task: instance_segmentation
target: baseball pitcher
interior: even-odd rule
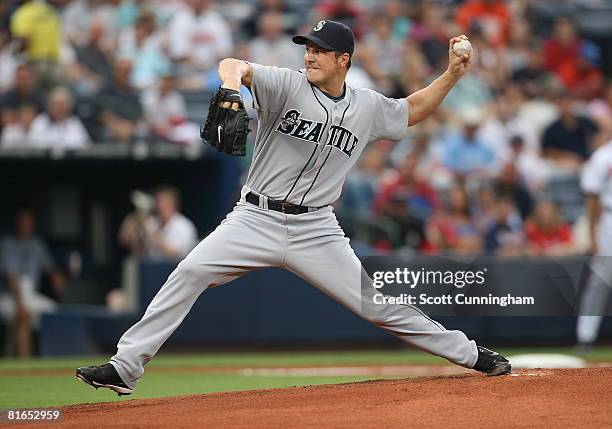
[[[449,40],[449,68],[429,86],[403,99],[390,99],[372,90],[353,88],[345,83],[355,44],[352,29],[339,22],[321,21],[307,34],[292,37],[297,45],[305,45],[304,69],[299,71],[265,66],[229,58],[221,61],[218,69],[222,84],[214,97],[201,135],[209,144],[228,154],[243,155],[248,130],[246,114],[239,92],[240,85],[248,87],[252,93],[259,123],[252,162],[240,200],[225,220],[180,263],[151,302],[142,319],[129,329],[119,341],[117,353],[106,365],[77,368],[76,377],[95,387],[107,387],[121,394],[130,394],[143,374],[145,366],[180,324],[200,294],[210,287],[222,285],[253,270],[268,267],[282,267],[296,274],[351,310],[410,344],[459,365],[493,375],[507,374],[511,369],[509,361],[499,354],[479,346],[460,331],[447,330],[414,307],[393,305],[374,305],[371,297],[375,292],[373,286],[362,293],[362,282],[372,283],[338,224],[331,205],[340,195],[345,178],[368,142],[380,139],[400,139],[406,135],[408,127],[421,121],[434,111],[470,66],[471,55],[453,53],[453,44],[468,39],[462,35]]]

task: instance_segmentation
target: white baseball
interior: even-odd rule
[[[452,47],[453,53],[456,55],[461,57],[466,54],[470,57],[472,56],[473,50],[471,43],[467,40],[466,39],[462,39],[459,41],[454,43]]]

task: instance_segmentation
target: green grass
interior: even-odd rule
[[[248,376],[224,374],[162,373],[150,373],[143,378],[134,394],[129,396],[128,400],[203,393],[297,386],[349,382],[367,380],[368,377],[345,376],[297,377]],[[107,389],[95,390],[74,378],[70,372],[66,374],[40,377],[27,376],[3,376],[0,382],[0,409],[6,409],[57,406],[84,403],[126,401],[128,397],[119,397],[113,392]]]
[[[136,391],[128,399],[137,399],[201,393],[244,390],[360,381],[382,377],[352,376],[282,376],[233,374],[206,372],[206,367],[213,369],[223,367],[252,367],[263,366],[270,367],[324,365],[389,365],[412,364],[445,364],[445,360],[417,351],[387,351],[362,351],[274,353],[206,353],[195,355],[160,355],[147,367],[148,371],[139,384]],[[107,356],[88,356],[90,357],[36,358],[25,361],[10,359],[0,359],[0,409],[13,408],[46,407],[72,404],[126,400],[105,389],[95,390],[73,378],[74,368],[78,366],[103,363],[107,361]],[[572,354],[571,348],[556,348],[526,349],[500,349],[501,354],[509,355],[536,352]],[[601,347],[584,357],[588,360],[612,362],[612,347]],[[167,368],[189,368],[203,367],[201,372],[172,371]]]

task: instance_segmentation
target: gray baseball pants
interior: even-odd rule
[[[268,267],[282,267],[296,274],[357,314],[398,337],[402,340],[427,352],[443,357],[456,364],[469,368],[474,367],[478,355],[476,343],[468,339],[462,331],[448,330],[413,307],[407,306],[374,304],[371,298],[376,291],[373,286],[362,289],[362,280],[371,283],[338,223],[331,207],[326,207],[305,214],[289,215],[267,209],[264,197],[259,208],[243,201],[248,189],[244,188],[241,200],[216,229],[194,248],[172,273],[149,305],[142,319],[130,328],[119,340],[117,353],[110,361],[126,384],[133,389],[144,372],[144,367],[181,323],[201,293],[210,287],[219,286],[244,275],[253,270]]]

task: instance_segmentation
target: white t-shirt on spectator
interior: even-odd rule
[[[65,120],[57,122],[51,121],[49,117],[45,112],[37,116],[32,123],[28,135],[28,140],[33,146],[40,147],[49,147],[70,149],[81,148],[85,147],[91,143],[90,138],[85,128],[79,119],[72,115]]]
[[[159,222],[156,218],[151,218],[150,227],[152,231],[158,231],[162,240],[170,247],[177,252],[177,258],[181,259],[189,253],[197,243],[197,231],[192,221],[180,213],[175,213],[165,225],[161,226]],[[165,258],[161,251],[153,246],[149,246],[148,252],[148,256],[155,259],[163,259]]]
[[[168,28],[169,42],[169,52],[171,58],[189,58],[197,67],[206,69],[214,66],[221,58],[229,55],[233,49],[233,44],[229,26],[221,15],[212,11],[207,11],[197,17],[191,9],[184,9],[176,13]]]
[[[163,96],[156,86],[143,91],[141,98],[141,103],[143,107],[147,121],[152,124],[162,126],[169,126],[168,122],[179,118],[183,119],[187,117],[187,109],[185,101],[183,97],[179,92],[173,91]]]
[[[558,118],[558,110],[556,106],[547,100],[539,99],[533,99],[522,104],[518,110],[517,114],[521,121],[529,123],[535,133],[538,152],[541,148],[541,138],[544,130]],[[526,143],[530,143],[527,140]]]
[[[583,167],[581,181],[582,190],[588,193],[598,195],[602,205],[607,211],[612,211],[612,140],[597,149]]]
[[[201,144],[199,125],[187,120],[187,109],[185,101],[182,95],[178,92],[174,91],[162,96],[156,86],[143,91],[141,101],[148,123],[154,126],[164,127],[165,131],[165,137],[174,143],[190,145],[196,145]]]
[[[0,145],[3,147],[25,147],[29,145],[27,134],[27,130],[19,123],[7,124],[2,130],[2,133],[0,139]]]

